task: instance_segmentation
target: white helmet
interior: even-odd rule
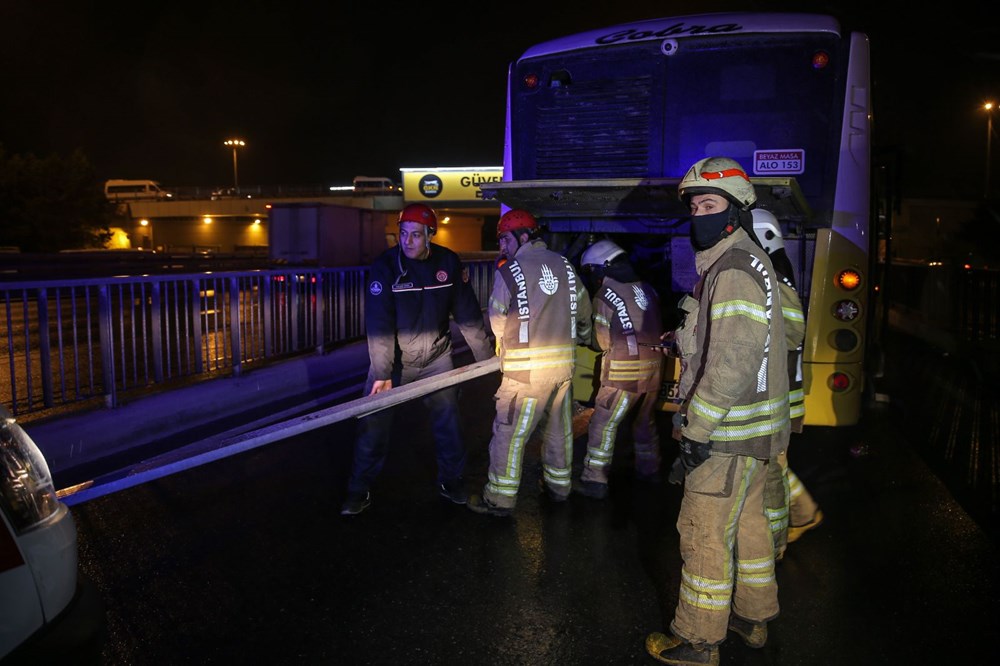
[[[766,210],[757,208],[751,211],[753,218],[753,230],[763,249],[770,255],[779,250],[783,249],[784,245],[781,229],[777,219],[772,213]]]
[[[604,239],[598,241],[589,247],[583,254],[581,260],[581,266],[588,266],[604,267],[610,264],[611,260],[626,253],[623,249],[612,241]]]
[[[692,165],[678,185],[678,195],[686,204],[690,196],[698,194],[714,194],[724,196],[743,210],[750,210],[756,202],[755,190],[748,176],[739,163],[728,157],[711,157],[700,160]]]

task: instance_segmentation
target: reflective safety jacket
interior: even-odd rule
[[[662,320],[658,294],[648,283],[637,281],[624,283],[605,276],[593,298],[594,346],[602,351],[601,386],[637,393],[659,392],[663,359],[662,350],[652,347],[660,344]]]
[[[454,317],[477,362],[493,357],[493,349],[488,339],[482,309],[469,282],[468,270],[464,268],[458,255],[450,249],[431,243],[429,256],[424,260],[409,260],[398,245],[388,249],[375,259],[370,269],[368,288],[365,297],[365,320],[370,358],[374,379],[380,380],[390,379],[400,367],[425,367],[452,349],[450,319]]]
[[[690,440],[712,443],[712,451],[750,456],[763,460],[772,459],[787,447],[789,432],[787,350],[777,276],[767,255],[751,240],[743,229],[738,229],[711,248],[696,253],[695,263],[699,278],[693,293],[698,301],[694,351],[683,371],[689,375],[691,390],[682,409],[687,419],[681,433]]]
[[[556,383],[571,380],[575,371],[576,345],[590,343],[592,307],[588,293],[572,264],[563,256],[548,249],[544,241],[536,238],[518,248],[513,257],[496,271],[488,309],[491,326],[495,336],[504,377],[525,383],[541,382]]]
[[[805,330],[805,318],[800,300],[794,287],[788,278],[779,273],[782,304],[782,311],[788,352],[789,406],[792,432],[802,433],[805,412],[802,361]]]

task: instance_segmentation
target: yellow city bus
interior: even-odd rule
[[[643,275],[659,287],[663,304],[677,301],[697,280],[688,236],[689,216],[676,194],[677,183],[691,164],[707,156],[728,156],[740,162],[751,176],[759,206],[778,218],[808,319],[803,365],[807,424],[838,426],[858,423],[865,382],[866,321],[872,280],[871,94],[868,36],[843,30],[835,17],[810,14],[722,13],[661,18],[597,29],[531,46],[509,69],[503,182],[482,185],[484,196],[533,212],[544,223],[551,246],[575,260],[592,241],[608,236],[627,249]]]

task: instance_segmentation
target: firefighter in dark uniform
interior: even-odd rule
[[[365,386],[365,395],[372,395],[453,369],[450,317],[458,325],[476,360],[481,361],[493,356],[493,347],[488,338],[482,310],[469,281],[468,274],[456,252],[431,242],[437,226],[437,215],[424,204],[409,204],[399,214],[399,243],[381,254],[372,264],[365,302],[365,319],[370,360],[370,367]],[[439,494],[457,504],[465,504],[467,500],[463,477],[467,453],[459,431],[457,388],[452,386],[424,396],[423,401],[431,417],[437,454],[437,477]],[[387,409],[360,419],[347,497],[340,512],[344,515],[358,514],[371,504],[370,487],[383,466],[388,448],[394,410]]]
[[[604,239],[594,243],[582,255],[581,268],[585,275],[590,274],[594,282],[593,307],[593,347],[602,353],[600,383],[588,429],[588,446],[580,479],[573,490],[594,500],[607,497],[609,471],[620,426],[631,413],[635,414],[631,427],[636,475],[640,480],[653,481],[658,479],[660,467],[660,443],[655,414],[661,383],[663,356],[659,348],[662,325],[659,297],[655,289],[636,274],[624,249],[610,240]]]
[[[571,471],[573,455],[572,408],[572,380],[575,368],[577,344],[589,344],[591,329],[591,303],[586,289],[572,264],[563,256],[548,249],[546,243],[537,236],[539,228],[536,219],[526,211],[514,209],[504,214],[498,223],[498,239],[502,255],[509,259],[496,270],[488,310],[501,362],[502,380],[495,397],[496,410],[489,450],[488,481],[480,494],[469,497],[468,508],[478,513],[506,517],[513,513],[520,485],[524,453],[532,433],[543,417],[547,417],[542,438],[542,479],[549,497],[556,501],[564,501],[571,492]]]

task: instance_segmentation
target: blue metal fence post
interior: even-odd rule
[[[229,320],[232,360],[232,373],[234,377],[240,377],[242,369],[241,329],[239,279],[231,275],[228,280]]]
[[[46,408],[51,408],[54,404],[52,375],[51,368],[51,346],[49,330],[48,303],[48,290],[42,286],[37,293],[37,302],[39,326],[39,345],[42,387],[43,391],[43,403]]]
[[[115,353],[113,336],[112,313],[109,284],[103,284],[98,287],[98,309],[99,341],[102,370],[102,382],[104,393],[105,405],[110,408],[118,407],[117,398],[114,355]]]

